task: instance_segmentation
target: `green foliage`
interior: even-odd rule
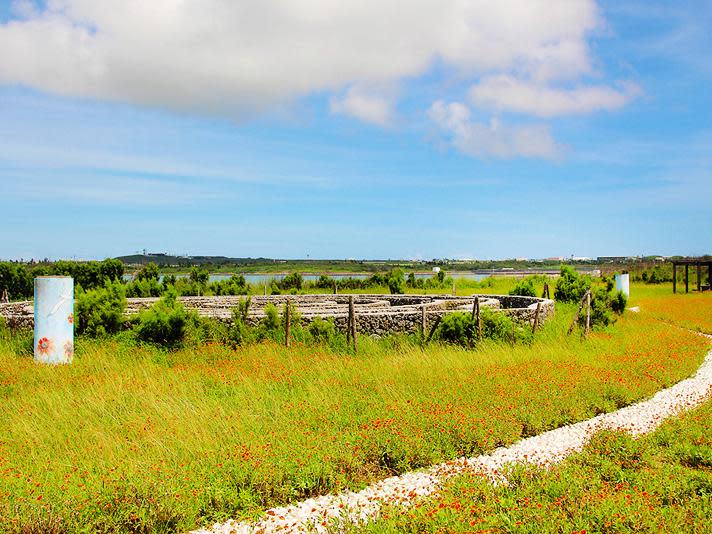
[[[265,331],[271,333],[275,332],[279,329],[281,325],[281,321],[279,313],[276,306],[270,302],[265,305],[264,310],[264,317],[260,321],[260,327]]]
[[[195,320],[197,316],[187,312],[178,300],[176,290],[170,287],[161,299],[150,308],[139,314],[138,323],[135,329],[137,337],[141,341],[153,343],[169,347],[177,347],[183,342],[190,322]]]
[[[478,336],[476,320],[471,313],[461,312],[454,312],[444,315],[436,330],[435,337],[441,341],[466,346],[470,346],[478,341]],[[509,316],[501,312],[494,312],[487,308],[482,308],[480,312],[480,319],[482,323],[482,338],[498,341],[519,341],[530,340],[530,329],[516,327]]]
[[[122,329],[124,322],[124,313],[126,306],[126,296],[124,286],[119,282],[107,282],[103,288],[84,290],[80,285],[77,289],[75,303],[75,323],[77,333],[95,337],[100,337],[115,333]]]
[[[404,273],[402,269],[397,268],[390,271],[387,275],[386,281],[388,287],[391,294],[403,294],[405,291],[405,284]]]
[[[288,290],[292,289],[301,290],[303,285],[303,279],[301,273],[295,272],[290,274],[285,277],[278,283],[278,287],[282,290]]]
[[[149,262],[138,271],[135,276],[135,280],[153,280],[158,281],[160,276],[159,270],[157,265],[153,262]]]
[[[249,297],[240,301],[237,306],[232,309],[232,322],[229,328],[228,335],[228,342],[234,347],[238,346],[252,339],[250,328],[247,325],[247,320],[251,303],[251,298]]]
[[[189,277],[190,280],[203,286],[207,285],[209,278],[209,272],[205,269],[200,269],[194,266],[191,269]]]
[[[209,285],[208,290],[211,293],[215,295],[243,295],[248,294],[249,288],[243,275],[233,275],[227,280],[216,281]]]
[[[620,315],[624,313],[627,303],[627,298],[625,294],[621,291],[617,291],[612,298],[611,303],[611,307],[614,313],[616,313]]]
[[[444,342],[449,343],[465,345],[472,343],[476,333],[476,327],[475,322],[470,314],[462,312],[448,313],[441,320],[436,331],[436,338]]]
[[[336,329],[333,318],[324,319],[320,317],[315,317],[309,325],[308,330],[314,341],[318,343],[329,343],[336,337]]]
[[[33,292],[33,283],[32,276],[24,265],[12,262],[0,262],[0,294],[6,289],[11,299],[17,300],[30,297]]]
[[[509,295],[523,296],[536,297],[536,291],[534,285],[533,280],[529,278],[525,278],[520,281],[509,291]]]
[[[626,296],[620,291],[615,293],[611,292],[604,288],[592,288],[591,311],[590,323],[592,327],[598,326],[603,327],[610,325],[616,322],[618,316],[624,313],[627,302]],[[578,320],[581,325],[585,324],[585,309]]]
[[[33,278],[40,276],[54,275],[61,276],[71,276],[74,280],[75,285],[87,289],[103,288],[107,282],[121,281],[124,270],[123,263],[114,259],[107,259],[100,262],[96,261],[84,262],[65,261],[61,260],[48,265],[41,265],[31,268],[19,263],[11,262],[0,262],[0,294],[5,288],[12,299],[17,300],[33,297]]]
[[[158,280],[158,278],[148,277],[150,278],[137,278],[126,285],[126,296],[130,298],[142,297],[140,298],[159,297],[166,291],[167,287],[165,284],[161,284]]]
[[[560,276],[556,283],[554,295],[555,300],[563,302],[580,302],[586,292],[590,289],[592,283],[590,276],[583,276],[576,272],[572,267],[563,265],[560,270]]]

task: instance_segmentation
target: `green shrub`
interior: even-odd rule
[[[124,313],[126,306],[126,300],[125,287],[119,282],[107,282],[104,287],[85,291],[78,285],[75,304],[75,325],[77,333],[97,337],[118,332],[122,328],[124,321]]]
[[[616,316],[624,313],[627,302],[626,296],[620,291],[613,293],[608,291],[607,288],[596,288],[592,290],[591,310],[590,323],[591,327],[599,326],[604,327],[616,322],[617,318]],[[587,310],[583,309],[578,321],[581,325],[585,324]]]
[[[251,302],[251,298],[247,298],[240,301],[237,306],[232,309],[232,322],[228,331],[228,341],[233,347],[244,344],[252,338],[250,329],[247,325],[247,319]]]
[[[325,320],[320,317],[315,317],[309,325],[308,330],[314,341],[317,342],[329,343],[336,335],[336,330],[333,318],[329,318]]]
[[[526,278],[521,280],[509,291],[509,295],[522,296],[536,297],[536,292],[532,279]]]
[[[288,290],[292,289],[301,290],[303,285],[303,279],[301,273],[295,272],[288,275],[284,278],[278,283],[279,288],[283,290]]]
[[[561,266],[560,276],[556,283],[554,295],[555,300],[565,302],[580,302],[585,294],[591,287],[591,278],[588,276],[583,276],[578,273],[570,266]]]
[[[476,320],[471,313],[461,312],[447,313],[442,319],[436,330],[435,336],[438,340],[448,343],[460,344],[464,346],[471,345],[478,340],[478,334]],[[506,314],[499,312],[494,312],[487,308],[483,308],[480,313],[480,318],[482,325],[482,337],[498,341],[512,341],[513,334],[516,341],[524,341],[531,339],[530,330],[525,328],[516,328],[511,318]]]
[[[149,262],[140,270],[136,273],[135,278],[137,280],[154,280],[158,281],[160,276],[158,267],[154,262]]]
[[[144,298],[161,296],[165,290],[166,286],[160,283],[157,278],[146,278],[138,279],[131,282],[126,285],[126,296],[130,298],[139,297]]]
[[[402,270],[397,268],[390,271],[387,275],[386,281],[391,294],[403,294],[405,291],[405,283],[404,274]]]
[[[270,302],[265,305],[264,310],[264,316],[260,322],[260,327],[261,327],[268,331],[275,331],[279,329],[281,322],[279,314],[277,307],[272,303]]]
[[[617,291],[614,295],[611,302],[611,307],[614,312],[620,315],[624,313],[627,303],[627,298],[625,294],[621,291]]]
[[[136,329],[136,333],[139,340],[169,347],[175,347],[180,345],[184,340],[190,321],[194,322],[198,319],[196,314],[188,313],[177,299],[177,292],[171,287],[161,299],[149,309],[139,314]]]
[[[476,325],[470,313],[456,312],[447,314],[443,316],[437,328],[436,334],[436,338],[444,342],[465,345],[472,343],[476,333]]]

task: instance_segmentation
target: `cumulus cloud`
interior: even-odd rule
[[[560,155],[560,148],[552,137],[548,126],[539,124],[507,125],[495,118],[487,124],[471,120],[471,110],[460,102],[446,103],[440,99],[432,105],[428,112],[429,117],[446,133],[452,146],[462,153],[475,157],[493,157],[506,159],[520,157],[554,159]]]
[[[605,86],[579,86],[569,89],[562,89],[535,82],[518,79],[509,75],[496,75],[486,77],[470,88],[469,94],[471,101],[478,106],[494,108],[498,110],[547,117],[576,114],[583,114],[601,110],[614,110],[622,107],[634,98],[640,95],[641,91],[637,85],[630,83],[621,84],[621,89],[616,89]]]
[[[33,2],[17,2],[19,17],[0,25],[0,83],[18,83],[64,95],[107,99],[184,111],[212,113],[237,117],[256,113],[315,92],[339,93],[352,86],[393,85],[406,78],[424,75],[437,60],[459,76],[478,77],[487,73],[518,72],[536,80],[566,80],[592,72],[586,38],[601,22],[594,0],[449,0],[340,0],[184,0],[127,1],[123,0],[49,0],[33,8]],[[378,124],[387,123],[388,102],[376,95],[349,91],[332,101],[332,109]]]
[[[380,126],[389,126],[392,122],[392,104],[389,98],[383,96],[372,92],[363,91],[357,87],[351,87],[342,97],[332,97],[330,101],[330,109],[331,113],[348,115],[366,122]]]

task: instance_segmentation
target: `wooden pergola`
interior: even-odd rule
[[[671,260],[673,265],[673,293],[677,293],[677,265],[684,266],[685,272],[684,280],[685,282],[685,292],[689,293],[689,270],[691,265],[696,266],[697,282],[697,291],[702,291],[711,287],[707,286],[702,286],[701,282],[702,274],[702,267],[706,265],[708,272],[708,278],[712,284],[712,259],[692,258],[683,259]]]

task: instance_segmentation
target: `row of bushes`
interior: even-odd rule
[[[101,337],[119,333],[124,330],[141,342],[147,342],[171,348],[183,345],[194,345],[206,342],[216,342],[235,346],[267,339],[284,342],[285,329],[286,303],[280,311],[272,302],[266,305],[263,318],[256,327],[248,326],[247,319],[250,302],[249,296],[233,309],[231,324],[200,316],[194,311],[186,310],[179,301],[177,291],[170,285],[162,298],[150,308],[129,319],[125,318],[126,300],[126,285],[118,283],[108,283],[104,288],[78,291],[75,308],[77,333],[93,337]],[[337,349],[347,348],[344,334],[338,332],[332,319],[315,318],[306,327],[301,324],[298,312],[292,302],[290,311],[291,321],[291,335],[295,341],[326,343]],[[451,313],[442,318],[433,336],[434,340],[474,347],[480,339],[475,319],[468,313]],[[506,341],[531,339],[531,329],[516,328],[509,316],[483,309],[480,316],[482,323],[482,338]]]
[[[13,262],[0,262],[0,292],[5,289],[13,300],[32,298],[34,289],[33,278],[41,276],[73,276],[76,285],[86,289],[102,287],[108,282],[120,281],[124,273],[124,265],[120,260],[112,259],[108,259],[101,261],[78,262],[68,261],[59,261],[49,264],[40,264],[33,267]]]

